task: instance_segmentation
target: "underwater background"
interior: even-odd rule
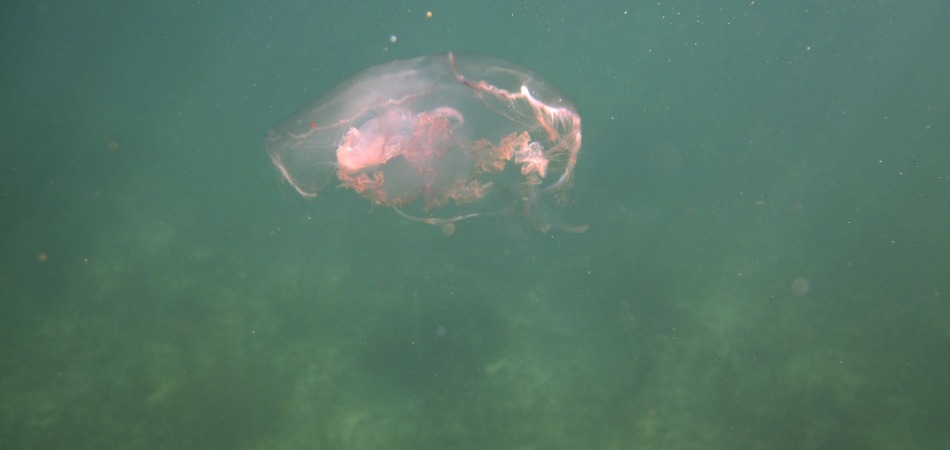
[[[894,449],[950,447],[950,150],[950,9],[945,1],[591,1],[442,2],[182,1],[151,2],[40,0],[6,4],[0,14],[0,445],[9,449],[691,449]],[[449,51],[480,52],[516,62],[540,74],[572,99],[583,119],[583,144],[564,221],[590,226],[585,234],[523,230],[503,218],[483,217],[459,223],[454,231],[412,222],[347,190],[329,187],[317,199],[304,199],[282,181],[263,150],[267,130],[348,77],[377,63]]]

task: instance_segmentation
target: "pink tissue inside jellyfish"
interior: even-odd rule
[[[512,63],[492,57],[447,54],[393,62],[370,68],[348,80],[269,132],[265,148],[284,179],[302,196],[315,197],[332,180],[376,204],[391,207],[408,219],[431,224],[446,224],[485,215],[508,214],[525,218],[532,226],[543,231],[554,228],[574,232],[585,232],[587,225],[568,225],[556,211],[566,202],[581,145],[581,120],[573,106],[541,77]]]

